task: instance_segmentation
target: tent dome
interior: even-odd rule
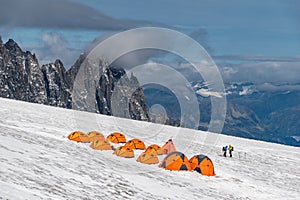
[[[119,132],[115,132],[111,133],[110,135],[108,135],[106,139],[110,142],[118,144],[119,143],[126,143],[126,139],[125,135]]]
[[[95,131],[91,131],[88,133],[89,141],[92,142],[96,140],[100,140],[104,141],[105,139],[104,135],[102,133]]]
[[[138,162],[146,164],[155,164],[159,163],[159,161],[156,153],[146,153],[144,152],[138,157],[137,162]]]
[[[99,150],[112,150],[112,146],[111,148],[110,143],[105,140],[96,140],[92,142],[91,142],[90,146],[92,149]]]
[[[168,170],[182,170],[191,171],[191,167],[188,159],[183,153],[179,152],[173,152],[169,154],[164,158],[164,159],[161,164],[160,167],[165,169]]]
[[[143,141],[142,141],[138,139],[131,139],[133,140],[129,140],[124,146],[129,147],[132,149],[139,149],[143,150],[146,149],[146,146]]]
[[[172,139],[169,139],[161,148],[163,152],[163,154],[168,154],[172,152],[176,152],[176,149],[173,143]]]
[[[121,146],[117,148],[113,153],[114,154],[121,157],[130,158],[134,157],[134,151],[129,147],[123,146]]]
[[[151,144],[153,145],[148,146],[146,150],[145,149],[145,153],[153,153],[159,155],[163,154],[162,148],[156,144]]]
[[[73,141],[80,142],[90,142],[89,139],[88,135],[87,134],[80,131],[75,131],[73,132],[68,135],[68,139]]]
[[[189,161],[191,166],[191,169],[196,171],[203,175],[210,176],[215,176],[214,167],[213,163],[212,163],[211,159],[204,155],[196,155],[189,159]]]

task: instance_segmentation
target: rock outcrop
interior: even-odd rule
[[[100,61],[99,66],[94,66],[86,60],[86,55],[82,54],[70,69],[66,70],[63,64],[59,59],[53,63],[45,64],[41,68],[35,55],[28,51],[23,52],[17,43],[11,39],[4,45],[0,37],[0,97],[8,98],[30,102],[38,103],[72,109],[75,109],[99,113],[101,114],[112,115],[134,119],[148,121],[148,117],[146,104],[144,94],[136,78],[132,74],[129,79],[124,69],[120,68],[115,68],[106,65],[105,61]],[[125,111],[112,109],[112,104],[118,104],[123,105],[122,109],[128,109]],[[77,76],[80,71],[84,76],[82,81]],[[115,99],[112,99],[113,94],[117,94]],[[79,87],[78,88],[78,83],[83,83]],[[117,83],[122,79],[121,84]],[[114,103],[113,100],[119,101]],[[119,114],[125,112],[127,114]]]

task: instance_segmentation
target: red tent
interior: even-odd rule
[[[168,154],[172,152],[175,152],[176,150],[176,149],[173,143],[172,139],[169,139],[161,148],[163,152],[163,154]]]

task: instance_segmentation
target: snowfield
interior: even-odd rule
[[[133,199],[238,199],[300,199],[300,148],[269,143],[180,128],[101,115],[5,99],[0,99],[0,199]],[[102,132],[105,136],[114,131],[122,131],[128,139],[139,138],[149,145],[155,143],[162,145],[171,137],[177,149],[186,154],[188,158],[198,154],[205,154],[212,160],[215,166],[216,177],[209,177],[203,176],[196,172],[186,172],[168,171],[160,168],[156,165],[145,165],[135,161],[142,151],[135,151],[135,159],[121,158],[113,155],[111,151],[97,151],[90,148],[88,144],[72,142],[67,139],[67,135],[74,130],[79,130],[87,132],[94,130]],[[221,147],[230,144],[236,147],[232,158],[226,158],[222,157]],[[165,156],[159,156],[160,162]]]

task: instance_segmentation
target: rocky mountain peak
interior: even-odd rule
[[[20,55],[24,54],[24,53],[20,47],[13,39],[9,39],[5,44],[6,49],[12,54],[15,55]]]
[[[86,57],[86,54],[81,54],[77,60],[76,61],[74,65],[67,71],[68,81],[69,83],[73,83],[71,84],[70,85],[70,89],[72,90],[74,82],[80,68],[84,61]]]
[[[29,52],[23,52],[17,43],[13,40],[9,38],[9,41],[5,43],[5,45],[1,47],[0,56],[2,59],[0,63],[0,96],[9,98],[31,102],[40,103],[46,103],[45,87],[42,75],[36,57]]]
[[[62,68],[64,66],[61,60],[60,59],[56,59],[54,63],[54,65],[60,68]]]
[[[67,74],[66,70],[61,61],[57,59],[54,63],[47,64],[42,66],[41,71],[42,71],[45,84],[45,88],[47,96],[48,104],[54,106],[62,107],[67,108],[72,108],[72,102],[70,88],[67,76]]]
[[[133,71],[130,76],[130,84],[132,84],[134,86],[139,86],[140,85],[138,80],[136,76],[134,76]]]
[[[53,63],[45,64],[40,68],[38,61],[35,55],[28,51],[24,52],[14,40],[10,39],[2,46],[0,42],[0,97],[3,97],[61,107],[77,109],[109,115],[113,115],[111,107],[111,98],[117,83],[126,73],[124,69],[120,68],[114,68],[107,66],[105,62],[100,61],[99,66],[101,73],[98,80],[92,80],[95,75],[93,72],[94,69],[86,58],[86,54],[82,54],[70,69],[66,70],[62,61],[58,59]],[[129,96],[124,98],[127,107],[131,108],[127,115],[122,117],[147,120],[147,110],[143,93],[139,92],[133,97]],[[88,76],[83,85],[90,96],[90,101],[85,104],[85,97],[81,89],[79,92],[81,96],[72,99],[73,86],[82,64],[87,70],[82,73]],[[129,81],[128,77],[123,85],[127,87],[134,85],[138,86],[138,82],[132,76]],[[96,103],[96,108],[92,109],[89,107],[91,103]],[[78,99],[80,103],[80,107],[74,106]],[[126,94],[126,90],[122,90],[122,95]],[[93,94],[88,91],[95,91]],[[118,98],[122,98],[120,95]]]

